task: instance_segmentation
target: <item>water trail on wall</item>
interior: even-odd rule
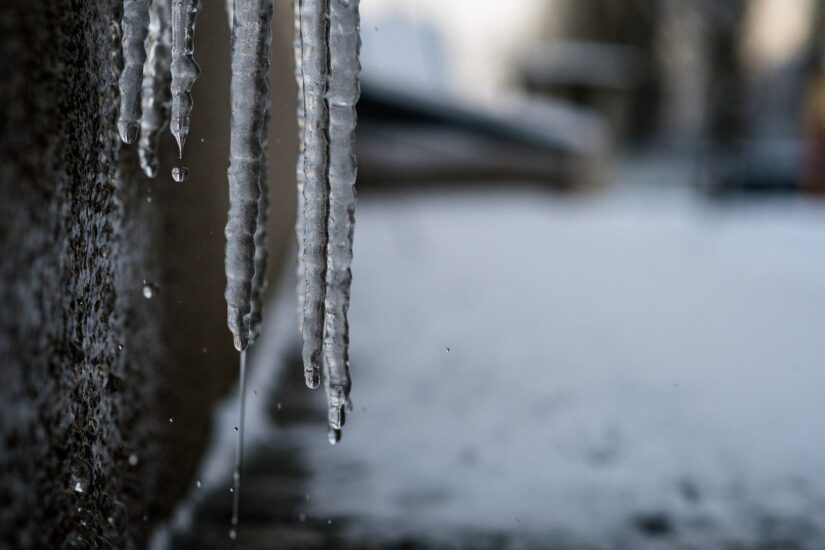
[[[171,0],[153,0],[150,10],[150,19],[146,50],[146,60],[143,70],[142,95],[141,99],[142,111],[138,149],[140,165],[147,177],[153,178],[157,176],[159,164],[158,153],[158,142],[160,134],[168,123],[171,99],[170,78],[171,50]]]
[[[132,143],[137,139],[140,127],[141,111],[141,88],[144,64],[146,57],[145,41],[147,37],[149,22],[149,0],[123,0],[123,13],[121,26],[122,34],[123,70],[119,79],[120,103],[120,110],[117,125],[121,140],[126,143]]]
[[[329,407],[328,419],[331,430],[340,430],[345,420],[345,408],[351,385],[348,362],[349,330],[347,315],[350,297],[352,254],[357,166],[355,154],[355,129],[357,118],[355,106],[360,95],[359,76],[360,69],[359,0],[332,0],[330,11],[330,73],[328,94],[330,110],[329,180],[330,185],[325,307],[324,350],[325,391]]]
[[[326,254],[329,189],[328,176],[328,135],[329,113],[327,99],[329,56],[329,0],[302,0],[300,11],[302,62],[305,120],[303,136],[304,150],[304,204],[303,259],[305,292],[302,325],[304,371],[306,384],[313,388],[319,386],[323,338],[324,317],[323,313],[326,288]]]

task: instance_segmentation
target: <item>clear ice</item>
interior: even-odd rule
[[[303,140],[304,126],[304,109],[301,32],[300,15],[300,0],[293,0],[293,7],[294,14],[293,21],[293,33],[294,73],[298,90],[297,99],[298,157],[296,165],[297,205],[297,211],[295,228],[297,249],[297,315],[299,331],[303,329],[303,311],[305,300],[304,269],[303,264],[303,243],[304,221],[303,215],[304,203],[303,199],[304,185],[304,144]]]
[[[189,169],[184,166],[174,166],[171,172],[173,180],[178,183],[182,183],[188,180],[189,176]]]
[[[349,329],[347,316],[350,298],[352,249],[356,195],[354,189],[357,173],[355,150],[356,104],[360,94],[359,75],[360,69],[359,0],[332,0],[330,10],[330,69],[328,99],[330,112],[329,141],[329,208],[324,336],[324,386],[329,408],[328,420],[331,429],[340,430],[345,420],[345,408],[351,385],[348,362]]]
[[[120,137],[123,142],[130,144],[137,139],[140,127],[141,113],[141,88],[144,64],[146,57],[146,51],[144,43],[147,37],[149,22],[149,8],[150,0],[123,0],[122,32],[123,68],[119,81],[120,101],[120,110],[117,124]]]
[[[170,129],[178,144],[181,159],[184,145],[189,132],[189,119],[192,108],[192,101],[191,90],[200,72],[200,68],[194,58],[194,36],[196,19],[199,7],[199,0],[172,0],[172,39],[171,82],[172,103]]]
[[[267,78],[273,9],[273,0],[244,0],[235,4],[231,57],[232,73],[231,84],[230,165],[228,171],[230,209],[225,234],[227,242],[225,264],[227,281],[226,292],[228,325],[233,335],[235,347],[241,352],[249,344],[252,289],[255,272],[255,243],[262,164],[262,139],[269,92]]]
[[[302,64],[305,119],[303,136],[304,150],[304,205],[303,252],[302,257],[304,272],[305,296],[302,324],[304,376],[308,387],[317,387],[320,379],[324,323],[324,304],[326,289],[326,255],[329,190],[328,174],[329,158],[328,126],[329,122],[329,106],[327,100],[329,56],[329,0],[302,0],[300,10]]]
[[[172,32],[170,24],[171,20],[171,0],[153,0],[150,10],[149,29],[146,47],[146,59],[143,70],[142,95],[141,99],[142,115],[140,122],[140,135],[138,150],[140,165],[146,176],[152,178],[156,177],[159,169],[158,150],[158,142],[160,134],[168,123],[171,101],[170,76]]]
[[[250,341],[254,342],[259,334],[262,318],[263,300],[267,285],[268,253],[269,190],[268,179],[268,143],[269,109],[267,104],[261,132],[261,164],[259,180],[260,197],[258,203],[258,214],[254,236],[255,252],[254,259],[255,269],[252,288],[250,319]]]

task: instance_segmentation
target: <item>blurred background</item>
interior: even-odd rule
[[[822,548],[825,544],[825,441],[820,427],[825,407],[825,210],[819,198],[825,187],[825,3],[815,0],[363,0],[362,5],[362,85],[358,129],[359,180],[351,316],[352,409],[340,445],[327,444],[322,396],[303,387],[295,312],[292,237],[294,133],[288,114],[273,146],[275,203],[282,215],[273,231],[285,266],[273,289],[263,341],[252,352],[246,461],[236,544],[245,548],[649,548]],[[154,535],[155,548],[222,548],[228,546],[232,459],[238,404],[230,400],[216,412],[209,450],[173,519]],[[279,7],[272,78],[277,107],[288,113],[294,104],[288,9]],[[196,89],[196,105],[213,89],[200,81]]]

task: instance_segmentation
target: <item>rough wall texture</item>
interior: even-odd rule
[[[228,33],[222,2],[204,2],[196,33],[196,54],[204,70],[194,90],[195,104],[187,162],[193,174],[187,184],[175,185],[168,176],[174,161],[171,136],[163,136],[161,176],[150,182],[139,173],[134,147],[121,147],[116,134],[117,80],[120,69],[120,0],[35,0],[0,2],[0,358],[0,548],[142,548],[154,523],[161,519],[188,484],[207,439],[211,404],[232,385],[238,364],[226,325],[223,298],[223,228],[226,218],[225,174],[228,143]],[[278,45],[273,47],[273,119],[289,121],[273,126],[270,155],[275,159],[273,173],[272,253],[282,256],[291,234],[293,199],[295,90],[291,74],[288,18],[279,17]],[[143,281],[155,284],[152,300],[142,297]]]

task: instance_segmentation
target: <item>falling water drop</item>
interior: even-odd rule
[[[121,140],[128,144],[133,143],[138,137],[141,114],[141,87],[144,63],[146,58],[146,51],[144,45],[147,36],[149,23],[149,6],[150,0],[123,0],[122,31],[122,45],[124,65],[119,79],[120,101],[120,111],[117,125]]]
[[[142,291],[144,298],[148,299],[152,299],[154,295],[156,290],[155,285],[151,283],[144,280],[143,282]]]
[[[133,453],[129,455],[128,460],[128,464],[133,467],[137,465],[139,461],[139,460],[136,454]]]
[[[189,169],[184,166],[176,166],[172,168],[172,177],[174,181],[178,183],[182,183],[188,180],[189,176]]]
[[[233,473],[233,507],[231,521],[233,526],[238,524],[239,518],[240,495],[241,473],[243,462],[243,452],[245,413],[246,387],[246,372],[247,352],[245,350],[240,353],[239,374],[239,426],[234,428],[237,433],[236,443],[235,463]]]
[[[172,102],[170,129],[178,144],[180,157],[182,158],[184,144],[190,130],[189,119],[193,104],[191,90],[200,72],[200,68],[194,58],[194,39],[195,25],[199,7],[199,0],[173,0],[172,9],[172,49],[171,72],[172,80],[171,84]]]

